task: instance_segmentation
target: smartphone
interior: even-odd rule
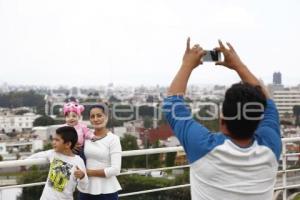
[[[207,53],[203,56],[202,61],[205,62],[214,62],[221,61],[221,53],[219,51],[213,50],[205,50],[205,53]]]

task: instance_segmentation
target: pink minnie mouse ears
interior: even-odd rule
[[[68,112],[75,112],[76,114],[81,115],[81,114],[84,110],[84,106],[79,104],[79,103],[73,101],[71,102],[65,103],[63,107],[63,111],[65,116]]]

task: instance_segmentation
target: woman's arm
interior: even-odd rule
[[[87,169],[87,175],[91,177],[106,177],[104,171],[104,169],[97,170],[93,170]]]

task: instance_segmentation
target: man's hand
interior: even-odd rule
[[[242,62],[234,49],[230,43],[226,43],[229,48],[229,49],[226,48],[220,40],[219,41],[219,47],[215,48],[215,50],[222,52],[224,56],[224,61],[220,61],[216,62],[216,65],[222,65],[228,68],[236,71],[240,70],[240,69],[245,67],[244,63]]]
[[[197,67],[198,65],[202,63],[201,59],[205,53],[201,47],[198,44],[194,45],[192,49],[190,47],[190,38],[187,39],[186,49],[183,58],[182,65],[173,80],[168,90],[168,95],[184,95],[186,90],[188,80],[193,69]]]
[[[75,172],[74,170],[74,175],[77,179],[81,179],[84,178],[85,175],[84,172],[79,169],[77,165],[76,168]]]
[[[220,47],[215,48],[215,50],[222,52],[224,56],[224,61],[216,62],[216,65],[222,65],[228,68],[236,71],[240,77],[242,81],[247,83],[253,86],[261,86],[262,90],[262,91],[266,97],[267,98],[271,98],[266,88],[247,67],[240,59],[236,52],[230,43],[226,43],[229,48],[229,49],[226,48],[220,40],[219,39],[219,43]]]
[[[203,55],[205,55],[205,53],[203,49],[201,48],[199,44],[195,44],[192,49],[191,47],[190,49],[190,38],[187,39],[186,49],[184,54],[182,63],[182,67],[186,67],[192,70],[202,63],[201,58],[202,60]]]

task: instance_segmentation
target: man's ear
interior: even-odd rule
[[[222,126],[226,126],[225,120],[222,118],[220,118],[220,122]]]
[[[222,113],[220,113],[219,120],[219,125],[221,126],[225,125],[225,123],[224,118]]]
[[[227,126],[226,122],[225,122],[224,118],[220,117],[220,123],[219,121],[220,125],[220,130],[223,134],[228,135],[230,136],[231,134],[228,129]]]
[[[227,132],[227,126],[225,121],[222,115],[221,114],[219,121],[219,127],[220,131],[224,133]]]

